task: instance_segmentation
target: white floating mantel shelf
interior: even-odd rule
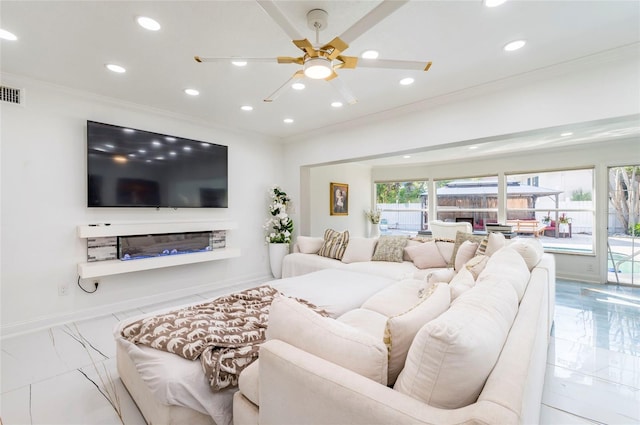
[[[77,265],[78,274],[82,279],[146,270],[232,258],[240,256],[240,248],[226,247],[224,248],[217,248],[210,251],[171,255],[165,255],[157,257],[131,260],[115,260],[84,262]],[[220,230],[232,230],[238,227],[237,222],[224,220],[210,220],[206,221],[172,222],[164,223],[134,223],[79,225],[77,229],[78,236],[83,239],[92,238],[160,234],[199,232],[204,232]]]
[[[86,238],[137,235],[156,234],[179,233],[218,230],[231,230],[237,228],[237,222],[231,221],[190,221],[188,222],[148,223],[107,224],[83,225],[78,226],[78,237]]]
[[[171,255],[149,258],[130,260],[115,260],[78,263],[78,274],[82,279],[147,270],[210,261],[232,258],[240,256],[240,248],[221,248],[205,252]]]

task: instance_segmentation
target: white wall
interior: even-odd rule
[[[1,253],[1,315],[3,335],[77,318],[108,312],[114,308],[130,308],[200,291],[269,277],[267,251],[263,238],[262,226],[267,216],[267,187],[282,181],[283,174],[279,166],[282,145],[259,136],[215,128],[203,122],[190,121],[186,118],[58,87],[15,76],[3,76],[3,84],[25,89],[26,103],[22,106],[3,103],[0,107],[1,131],[1,218],[2,230]],[[92,120],[229,145],[229,209],[168,209],[100,208],[87,209],[86,204],[86,120]],[[238,222],[240,228],[229,232],[227,244],[242,249],[240,258],[103,277],[97,293],[88,295],[76,286],[78,262],[86,261],[86,241],[76,236],[77,225],[101,222],[127,223],[230,219]],[[64,283],[70,287],[69,296],[58,296],[58,287]],[[93,289],[90,280],[87,287]]]
[[[297,233],[312,236],[322,236],[326,228],[331,228],[338,231],[349,230],[351,236],[366,237],[366,219],[364,210],[369,208],[371,204],[371,170],[369,166],[356,165],[331,165],[323,167],[313,167],[310,171],[310,192],[309,208],[313,213],[314,220],[312,222],[308,233]],[[348,199],[349,214],[345,216],[330,215],[330,182],[349,184]]]
[[[286,178],[295,189],[291,192],[294,197],[301,191],[306,193],[314,183],[300,170],[310,165],[352,161],[399,152],[545,128],[629,115],[640,114],[638,95],[640,91],[640,62],[636,52],[629,55],[592,58],[587,64],[577,61],[468,91],[447,97],[424,102],[399,111],[392,111],[335,128],[333,132],[325,132],[307,135],[291,141],[285,152]],[[601,146],[606,156],[598,157],[600,151],[580,150],[561,157],[542,155],[535,162],[530,155],[508,159],[467,161],[456,172],[450,163],[443,166],[445,176],[473,176],[496,172],[544,170],[558,165],[569,167],[605,161],[613,163],[626,163],[630,159],[629,152],[636,147],[628,147],[627,152],[613,151]],[[593,267],[599,260],[592,257],[558,256],[558,273],[567,277],[603,282],[603,266]],[[316,223],[324,222],[323,211],[305,210],[303,205],[297,218],[302,234],[318,227]],[[422,170],[407,168],[398,174],[388,178],[402,180],[424,177]],[[350,206],[361,209],[370,207],[370,203]],[[591,266],[597,275],[582,273]],[[603,255],[603,244],[599,244],[598,255]]]

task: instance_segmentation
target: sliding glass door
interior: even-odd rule
[[[607,254],[608,282],[631,285],[640,286],[640,165],[631,165],[620,167],[609,167],[609,197]]]

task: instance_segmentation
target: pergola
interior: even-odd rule
[[[485,219],[489,222],[497,221],[497,213],[490,211],[480,212],[469,211],[475,209],[498,209],[498,182],[494,180],[457,180],[449,182],[444,186],[437,189],[438,218],[447,221],[470,221],[475,228],[484,227]],[[535,186],[521,184],[517,182],[507,182],[507,209],[528,209],[535,208],[537,199],[543,197],[550,196],[554,198],[556,210],[559,206],[559,195],[562,191]],[[534,211],[515,211],[509,215],[509,219],[530,219],[535,218]],[[421,198],[422,206],[426,209],[428,202],[428,194],[422,194]],[[423,224],[426,224],[427,219],[426,214],[423,218]]]

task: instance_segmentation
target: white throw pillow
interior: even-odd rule
[[[274,300],[270,309],[268,326],[266,332],[266,338],[281,340],[312,354],[351,370],[384,385],[387,385],[388,365],[388,355],[386,346],[382,340],[331,318],[323,317],[293,299],[282,296]]]
[[[506,239],[504,234],[496,232],[490,232],[488,235],[488,242],[484,254],[490,256],[506,245]]]
[[[447,269],[435,270],[427,274],[424,281],[428,284],[433,284],[438,282],[442,282],[449,283],[456,274],[453,268],[449,268]]]
[[[451,297],[452,301],[456,299],[465,292],[475,286],[476,281],[473,275],[469,270],[464,267],[462,267],[452,279],[449,283],[451,293]]]
[[[408,246],[404,248],[405,251],[409,256],[411,260],[417,268],[421,269],[434,268],[442,268],[447,266],[447,261],[441,254],[435,241],[428,241],[415,246]]]
[[[307,254],[317,254],[324,242],[324,238],[320,237],[298,236],[296,240],[297,245],[300,252]]]
[[[377,242],[377,238],[351,237],[342,258],[342,262],[345,263],[362,262],[371,261],[372,256]]]
[[[454,263],[454,267],[456,271],[459,271],[465,263],[475,256],[479,243],[468,240],[465,240],[459,247],[457,251]]]
[[[519,253],[523,258],[529,270],[532,270],[540,261],[544,253],[544,249],[541,242],[537,239],[531,238],[518,238],[512,242],[509,246]]]
[[[451,301],[449,286],[445,283],[438,283],[430,294],[424,298],[416,305],[404,313],[391,317],[387,320],[384,335],[384,341],[389,351],[388,374],[388,385],[393,384],[404,367],[408,351],[417,332],[427,323],[444,313],[449,307]]]
[[[408,353],[404,367],[393,388],[402,393],[438,408],[453,409],[464,407],[476,401],[499,356],[518,309],[517,295],[511,285],[486,283],[483,287],[477,286],[469,291],[440,316],[423,326],[415,337]]]
[[[522,300],[524,294],[530,278],[530,272],[522,256],[515,250],[510,247],[514,244],[511,244],[495,252],[489,259],[485,267],[476,280],[476,284],[486,280],[506,280],[513,286],[518,296],[518,301]]]

